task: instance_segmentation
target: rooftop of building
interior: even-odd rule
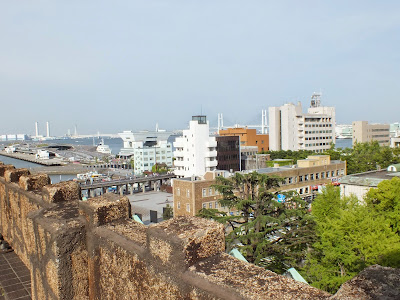
[[[394,177],[400,177],[400,172],[394,171],[389,171],[385,169],[386,170],[378,170],[360,173],[348,175],[341,178],[341,184],[357,185],[362,186],[376,187],[378,184],[384,180],[390,180]]]

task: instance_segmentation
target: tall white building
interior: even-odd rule
[[[296,151],[301,150],[308,150],[316,152],[323,152],[329,149],[332,143],[335,143],[335,108],[320,106],[320,94],[314,93],[311,98],[311,105],[306,114],[302,112],[302,106],[300,102],[296,105],[291,103],[278,107],[269,107],[269,126],[270,132],[269,139],[269,147],[271,151],[288,150]]]
[[[217,164],[217,153],[216,149],[217,145],[216,138],[209,136],[209,124],[205,116],[193,116],[190,122],[188,130],[183,130],[183,136],[175,139],[174,146],[177,149],[174,152],[175,161],[174,162],[176,175],[182,177],[201,176],[205,174],[206,172],[216,170]]]
[[[153,166],[156,164],[164,164],[169,167],[173,167],[173,161],[172,144],[167,141],[171,133],[163,130],[159,130],[155,131],[144,131],[135,133],[131,131],[124,131],[118,135],[124,140],[124,147],[120,151],[119,156],[127,158],[130,157],[134,159],[134,172],[136,175],[140,175],[145,171],[151,171]]]

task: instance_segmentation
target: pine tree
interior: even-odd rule
[[[232,212],[204,209],[198,214],[203,217],[210,218],[227,225],[227,233],[226,240],[228,250],[234,247],[238,248],[248,261],[267,268],[276,272],[281,273],[293,266],[297,266],[304,259],[307,247],[313,240],[312,227],[313,223],[306,210],[306,204],[295,192],[278,192],[285,196],[285,201],[281,203],[277,201],[278,187],[284,182],[283,178],[254,172],[247,174],[236,173],[231,178],[217,177],[214,187],[223,197],[219,202],[221,206],[228,209]]]

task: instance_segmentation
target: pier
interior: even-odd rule
[[[39,159],[35,158],[35,156],[31,154],[19,153],[7,153],[4,151],[0,151],[0,155],[7,157],[13,158],[38,164],[45,166],[59,166],[61,165],[61,161],[57,159],[57,160],[50,159],[48,160]]]
[[[146,192],[146,186],[153,190],[157,190],[163,183],[163,182],[177,177],[175,174],[167,174],[165,175],[151,176],[135,178],[134,177],[123,179],[114,180],[89,183],[80,183],[81,190],[83,191],[87,190],[88,198],[96,196],[94,191],[101,188],[102,193],[100,194],[105,194],[109,187],[117,187],[117,193],[122,194],[127,193],[133,194],[136,192]]]

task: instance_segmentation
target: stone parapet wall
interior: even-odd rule
[[[31,271],[32,289],[32,299],[301,299],[325,299],[331,297],[327,293],[247,263],[238,260],[224,253],[224,229],[222,225],[212,221],[191,217],[179,217],[151,226],[140,224],[131,219],[130,203],[127,198],[113,194],[108,194],[85,201],[80,200],[80,188],[75,182],[67,182],[51,185],[47,175],[30,175],[27,169],[18,169],[0,164],[0,231],[13,247],[16,253]]]

